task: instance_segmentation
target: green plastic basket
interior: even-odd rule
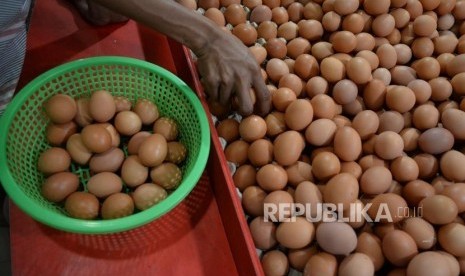
[[[193,91],[181,80],[169,71],[148,62],[126,57],[105,56],[88,58],[70,62],[45,72],[22,89],[10,104],[0,120],[0,181],[14,203],[34,219],[54,228],[64,231],[85,234],[103,234],[120,232],[136,228],[157,219],[177,206],[193,189],[203,172],[207,162],[210,146],[210,139],[208,122],[204,109]],[[49,202],[40,195],[40,188],[45,176],[36,169],[39,154],[49,147],[45,137],[45,129],[49,121],[42,108],[43,101],[58,93],[68,94],[73,97],[90,96],[92,92],[101,89],[109,90],[114,96],[125,96],[134,103],[139,98],[149,99],[156,103],[161,114],[175,119],[179,123],[180,139],[187,147],[188,155],[182,167],[183,179],[179,187],[160,203],[144,211],[122,218],[110,220],[82,220],[68,217],[62,205]],[[89,177],[88,168],[71,165],[71,169],[84,183]]]

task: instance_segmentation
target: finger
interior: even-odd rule
[[[221,83],[218,94],[219,100],[221,104],[226,105],[230,100],[232,93],[234,85],[234,82],[230,81],[225,81]]]
[[[250,88],[250,84],[242,78],[239,78],[237,82],[236,91],[236,95],[238,99],[238,110],[241,115],[245,116],[250,115],[253,111],[253,106],[251,97],[249,92]]]
[[[263,116],[269,113],[269,112],[271,108],[271,94],[264,82],[261,76],[261,75],[256,74],[253,79],[253,86],[255,89],[255,94],[257,101],[256,103],[257,109],[258,114]]]
[[[203,78],[202,81],[202,83],[204,87],[206,93],[212,100],[217,101],[218,101],[218,93],[219,83],[216,81],[210,78]]]

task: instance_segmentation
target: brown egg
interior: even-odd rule
[[[166,157],[167,153],[167,140],[161,134],[155,133],[145,139],[139,146],[138,155],[142,164],[149,167],[154,167],[160,165]]]
[[[310,41],[320,40],[323,35],[323,31],[324,32],[322,24],[319,21],[311,19],[309,20],[302,20],[297,23],[298,27],[298,33],[299,37],[301,37]]]
[[[296,58],[294,66],[294,73],[299,76],[302,80],[306,81],[313,77],[317,76],[319,73],[320,69],[317,60],[312,56],[308,54],[302,54]]]
[[[460,181],[460,182],[465,180],[465,173],[460,164],[465,161],[465,155],[455,150],[451,150],[443,154],[440,160],[440,168],[443,176],[452,181]]]
[[[277,36],[277,24],[271,21],[265,21],[261,23],[260,23],[257,29],[257,37],[259,38],[263,38],[267,40],[278,37]]]
[[[162,163],[162,164],[155,167],[151,169],[150,174],[153,183],[158,185],[168,190],[174,189],[178,187],[181,182],[182,178],[182,173],[179,167],[175,164],[167,162]]]
[[[289,263],[286,255],[280,251],[278,250],[273,250],[264,254],[261,261],[262,267],[265,274],[266,275],[287,275],[287,274],[289,270]]]
[[[408,152],[416,150],[418,147],[418,140],[421,134],[421,133],[418,129],[414,128],[405,128],[399,133],[401,136],[403,140],[404,144],[404,151]]]
[[[280,88],[282,87],[286,87],[291,89],[295,93],[297,97],[302,93],[303,89],[303,85],[304,85],[301,79],[297,75],[290,73],[285,75],[280,79],[278,87]]]
[[[271,10],[272,12],[272,21],[279,25],[283,24],[289,21],[289,16],[287,12],[286,8],[282,7],[276,7]]]
[[[68,170],[71,163],[71,158],[69,153],[65,150],[61,148],[57,147],[53,147],[46,150],[41,153],[38,159],[38,170],[43,173],[47,175],[56,173],[66,171]]]
[[[427,102],[431,96],[432,92],[431,87],[428,82],[418,79],[410,82],[407,86],[409,88],[414,92],[417,104],[423,104]]]
[[[314,246],[309,246],[304,248],[298,249],[291,249],[289,250],[287,255],[288,255],[289,262],[291,267],[298,271],[303,272],[307,263],[311,257],[318,253],[318,249],[316,245],[312,245]]]
[[[407,270],[407,275],[417,276],[424,275],[451,275],[449,265],[447,259],[437,252],[431,251],[427,251],[419,254],[412,259],[408,265]]]
[[[386,111],[384,112],[379,112],[379,122],[378,133],[382,133],[386,131],[392,131],[396,133],[398,133],[405,127],[405,123],[403,115],[396,111]]]
[[[85,192],[81,192],[77,191],[79,192],[75,192],[68,196],[65,202],[65,210],[67,211],[68,215],[74,218],[81,219],[89,219],[89,220],[97,218],[99,211],[99,202],[96,196],[92,194]]]
[[[242,192],[248,187],[252,186],[256,184],[256,169],[252,166],[248,164],[244,164],[244,165],[238,167],[235,172],[233,176],[233,180],[236,187]]]
[[[433,41],[429,38],[425,37],[420,37],[422,38],[417,38],[413,41],[411,46],[412,52],[415,57],[420,59],[421,58],[428,57],[432,56],[432,55],[434,51],[434,45]]]
[[[386,92],[386,87],[384,83],[380,80],[376,79],[373,79],[373,80],[367,83],[363,91],[363,96],[364,102],[366,105],[366,107],[372,110],[378,110],[384,105]]]
[[[386,86],[387,86],[391,84],[391,78],[392,80],[391,74],[389,70],[385,68],[376,68],[372,73],[373,79],[376,79],[382,81],[382,83]]]
[[[319,246],[324,250],[329,253],[336,255],[347,255],[354,251],[357,245],[357,237],[354,230],[348,224],[341,222],[324,222],[319,224],[316,230],[316,238]]]
[[[436,235],[435,230],[432,225],[423,219],[419,217],[412,217],[408,218],[403,222],[402,229],[410,235],[415,241],[419,249],[426,250],[431,248],[435,245],[436,241]]]
[[[429,197],[435,194],[435,190],[434,190],[433,186],[426,182],[421,180],[415,180],[406,184],[402,192],[402,195],[409,204],[413,206],[417,206],[421,200],[422,200],[427,197]]]
[[[415,95],[411,89],[405,86],[395,86],[391,88],[393,89],[388,89],[386,95],[386,103],[388,107],[392,110],[402,113],[406,112],[413,108],[415,104],[416,98],[415,100]]]
[[[441,117],[441,121],[444,127],[445,128],[449,130],[454,136],[457,139],[465,139],[464,121],[463,120],[465,117],[465,112],[460,110],[454,109],[448,109],[443,112]]]
[[[417,61],[416,72],[418,76],[422,79],[426,80],[430,80],[439,76],[440,72],[440,65],[438,61],[434,58],[430,57],[425,57]]]
[[[76,104],[76,114],[74,118],[74,120],[79,126],[83,127],[92,123],[93,120],[90,114],[89,107],[89,101],[91,101],[87,98],[80,98],[75,100]]]
[[[149,168],[144,166],[141,161],[137,155],[129,155],[123,162],[121,168],[121,177],[126,185],[129,187],[135,187],[140,185],[146,182],[149,172]]]
[[[358,88],[356,84],[352,81],[347,79],[345,79],[338,81],[333,87],[333,92],[332,90],[333,97],[336,102],[336,103],[344,105],[344,104],[348,104],[354,101],[356,98],[358,94]]]
[[[114,173],[110,172],[102,172],[92,176],[88,181],[86,187],[89,192],[100,198],[105,198],[112,194],[121,192],[123,185],[122,179]]]
[[[293,2],[287,6],[287,12],[289,16],[289,20],[296,23],[303,19],[303,15],[304,5],[299,2],[295,2],[292,0],[290,0],[288,1]]]
[[[363,3],[364,10],[369,14],[372,15],[377,15],[385,13],[387,13],[389,9],[390,3],[390,1],[384,0],[379,1],[373,0],[365,0]]]
[[[336,114],[336,105],[333,99],[329,96],[325,94],[318,94],[313,97],[310,102],[313,108],[313,113],[316,118],[323,118],[332,119]]]
[[[450,198],[446,196],[442,195],[434,195],[424,199],[419,203],[419,207],[422,207],[423,214],[423,218],[429,222],[433,224],[441,224],[439,225],[451,223],[455,218],[457,216],[458,210],[457,206],[454,201]]]
[[[242,23],[238,24],[233,28],[232,33],[234,35],[242,41],[246,46],[250,46],[256,42],[257,38],[257,32],[255,28],[250,24],[245,23]]]
[[[230,119],[226,119],[219,122],[216,128],[217,131],[219,136],[220,137],[224,138],[228,143],[232,142],[238,139],[239,137],[239,122],[231,118]]]
[[[114,219],[124,217],[131,215],[134,211],[134,202],[130,195],[123,193],[116,193],[111,195],[107,198],[103,202],[101,210],[101,215],[103,219]]]
[[[354,253],[344,258],[339,267],[338,275],[344,276],[355,275],[373,275],[375,271],[374,265],[371,259],[368,255],[361,253]]]
[[[295,221],[287,222],[282,222],[277,228],[276,233],[276,237],[279,243],[284,246],[291,249],[295,249],[302,248],[310,244],[313,239],[315,234],[315,230],[313,224],[302,217],[296,217]]]
[[[433,40],[434,46],[434,50],[436,54],[450,53],[454,52],[459,42],[459,40],[454,36],[456,35],[442,35],[442,34],[439,36],[434,38]]]
[[[90,160],[89,165],[90,170],[95,173],[104,172],[116,172],[121,166],[123,162],[124,158],[124,153],[121,149],[117,148],[113,148],[105,152],[93,155]]]
[[[374,155],[370,154],[360,158],[359,162],[358,162],[362,169],[362,171],[365,171],[370,168],[376,166],[383,166],[387,168],[388,168],[387,162]]]
[[[442,128],[431,128],[423,133],[420,137],[418,142],[420,147],[424,152],[432,154],[440,154],[445,152],[451,150],[454,144],[454,138],[452,134],[446,129]]]
[[[372,30],[375,35],[379,37],[385,37],[392,33],[394,31],[395,27],[395,21],[394,17],[390,14],[381,14],[376,17],[373,21],[372,26]]]
[[[305,132],[305,137],[307,142],[313,145],[318,146],[324,146],[328,145],[333,141],[336,130],[336,124],[332,121],[328,119],[319,119],[312,122],[307,128]]]
[[[64,200],[69,195],[77,190],[79,186],[79,180],[78,176],[70,172],[60,172],[52,175],[47,178],[44,182],[41,187],[41,194],[48,200],[52,202],[60,202]]]
[[[219,8],[220,6],[220,1],[218,0],[199,0],[198,2],[198,6],[201,8],[205,9],[205,10],[213,7],[215,8]]]
[[[295,101],[297,97],[294,91],[289,88],[286,87],[282,87],[278,89],[272,94],[272,103],[276,110],[283,112],[284,112],[291,103]]]
[[[252,220],[249,226],[253,241],[256,247],[263,250],[267,250],[273,247],[277,244],[276,235],[276,227],[274,223],[270,221],[264,221],[264,217],[259,216]]]
[[[391,172],[386,168],[382,166],[375,166],[367,169],[362,175],[360,181],[360,187],[361,191],[367,194],[374,195],[381,194],[387,191],[391,184],[393,178]]]
[[[161,187],[155,184],[151,183],[144,183],[136,188],[132,196],[136,208],[140,210],[144,210],[149,208],[157,204],[161,201],[167,197],[167,192]]]
[[[278,27],[277,34],[277,36],[283,38],[287,41],[289,41],[297,37],[298,33],[298,27],[296,23],[292,22],[286,22],[284,23]]]
[[[402,156],[397,158],[391,163],[391,168],[390,168],[393,175],[394,179],[400,182],[405,182],[412,181],[418,178],[419,173],[419,169],[417,164],[413,159],[413,158],[406,156]]]
[[[52,123],[52,122],[47,125],[46,132],[46,137],[48,142],[53,146],[58,146],[62,145],[66,143],[69,137],[77,132],[77,125],[75,122],[71,121],[70,122],[62,124],[56,124]]]
[[[350,127],[342,127],[336,131],[334,139],[334,149],[336,154],[341,160],[346,161],[353,161],[357,159],[360,155],[362,146],[361,139],[357,131]]]
[[[77,106],[75,100],[71,97],[67,95],[61,94],[56,94],[47,100],[44,104],[44,109],[46,114],[51,121],[56,124],[64,124],[69,122],[73,120],[77,113]]]
[[[252,142],[259,139],[263,138],[266,134],[266,123],[264,119],[256,115],[252,115],[245,118],[240,122],[239,127],[239,133],[242,138],[243,139],[248,142]]]
[[[376,113],[370,110],[364,110],[356,115],[353,120],[352,125],[353,128],[357,131],[360,136],[362,140],[364,140],[368,138],[372,135],[376,133],[380,124],[380,121]]]
[[[281,59],[285,57],[287,52],[286,42],[284,39],[280,38],[271,38],[265,43],[265,48],[270,58],[276,58]]]
[[[368,210],[368,215],[374,220],[381,223],[392,222],[396,223],[404,219],[405,215],[403,211],[407,208],[407,202],[400,196],[396,194],[390,193],[378,194],[371,202],[372,206]],[[386,216],[380,217],[381,214]],[[401,210],[402,212],[398,211]]]
[[[333,57],[328,57],[324,59],[323,59],[320,65],[320,68],[322,76],[329,82],[336,82],[344,78],[345,76],[346,71],[345,67],[343,63],[337,59]]]
[[[247,214],[251,215],[252,216],[263,216],[264,212],[264,200],[267,194],[260,187],[256,186],[250,186],[245,189],[242,194],[242,205]]]
[[[275,111],[267,115],[268,116],[264,119],[267,125],[267,131],[266,135],[270,137],[273,137],[285,131],[287,128],[285,123],[284,114],[280,112]]]
[[[407,233],[403,231],[399,230],[394,230],[388,233],[387,233],[382,242],[383,253],[384,253],[386,258],[392,263],[397,266],[406,266],[418,253],[418,249],[414,239]]]
[[[403,8],[397,8],[399,9],[394,9],[389,13],[394,17],[395,21],[395,28],[401,29],[403,28],[409,23],[410,19],[410,15],[407,10],[406,10]]]
[[[414,21],[413,22],[413,27],[414,33],[418,36],[424,36],[428,37],[431,36],[436,29],[437,28],[437,24],[436,20],[432,17],[427,15],[421,15],[417,17],[416,17]]]
[[[349,204],[355,202],[358,196],[359,188],[357,179],[353,175],[346,173],[340,173],[330,179],[326,185],[323,195],[324,198],[324,202],[328,203],[339,204],[343,204],[343,209],[349,208]]]
[[[268,76],[272,81],[278,82],[281,77],[287,74],[289,74],[289,69],[285,62],[282,60],[276,58],[272,58],[267,62],[266,69]]]
[[[69,154],[69,155],[73,161],[81,165],[84,165],[88,163],[92,155],[92,153],[84,144],[82,140],[81,134],[77,133],[72,135],[71,135],[68,140],[66,145],[66,149]]]
[[[209,8],[209,9],[205,11],[204,15],[205,17],[210,19],[211,20],[216,24],[219,26],[225,26],[226,22],[225,18],[222,12],[218,9],[213,7],[214,8]]]
[[[356,45],[356,40],[355,36],[352,32],[346,31],[339,31],[334,33],[331,37],[330,41],[332,44],[333,49],[337,52],[342,53],[349,53],[353,51],[355,49]]]
[[[376,235],[366,232],[362,232],[358,237],[357,246],[355,251],[359,253],[363,253],[367,255],[372,261],[374,266],[374,270],[377,271],[382,267],[385,261],[381,246],[381,241]]]
[[[283,189],[287,185],[288,178],[287,174],[283,167],[275,164],[267,164],[260,168],[257,172],[256,176],[256,180],[259,186],[266,191],[274,191]]]
[[[224,151],[225,155],[227,161],[240,165],[244,164],[247,160],[247,154],[249,146],[250,145],[246,142],[241,140],[237,140],[226,146],[226,147]]]
[[[243,8],[240,4],[232,4],[228,6],[224,12],[224,16],[226,20],[226,22],[234,26],[235,26],[241,23],[245,23],[247,18],[247,14]]]
[[[314,176],[321,180],[326,180],[334,176],[339,173],[341,168],[339,159],[336,155],[330,152],[321,152],[315,156],[312,162],[312,171]]]
[[[341,173],[347,173],[351,174],[357,178],[359,180],[362,174],[362,169],[358,163],[353,161],[350,162],[345,162],[341,163]]]
[[[445,187],[442,193],[444,195],[452,199],[456,204],[458,208],[458,212],[461,213],[465,210],[465,203],[464,199],[465,187],[465,183],[458,183]]]
[[[380,67],[385,67],[383,68],[389,69],[395,66],[397,62],[397,54],[395,49],[392,45],[388,44],[384,44],[380,46],[379,46],[375,53],[377,54],[380,62]]]
[[[142,127],[142,123],[141,119],[137,114],[137,113],[130,111],[120,111],[115,117],[114,125],[120,134],[128,136],[131,136],[135,134],[140,131]]]
[[[431,89],[432,93],[431,95],[431,99],[435,101],[442,101],[447,100],[452,93],[453,89],[451,84],[446,78],[442,77],[438,77],[438,78],[431,79],[429,82]]]
[[[362,50],[356,54],[356,57],[359,57],[363,58],[368,61],[369,65],[370,63],[371,70],[374,70],[378,68],[379,64],[379,59],[377,55],[373,52],[368,50]]]
[[[364,84],[371,80],[372,76],[371,75],[371,67],[367,60],[361,57],[355,57],[351,59],[347,62],[346,68],[348,77],[357,84]]]
[[[447,72],[450,77],[454,77],[457,74],[463,72],[465,72],[465,54],[461,54],[454,57],[447,65]]]
[[[338,265],[336,257],[333,255],[325,252],[321,252],[311,256],[304,269],[304,275],[312,275],[310,276],[316,275],[337,275],[337,267]]]
[[[130,100],[129,102],[129,99],[123,96],[116,96],[114,97],[113,97],[116,109],[115,112],[117,113],[123,111],[130,111],[132,108],[132,104]]]
[[[263,3],[262,0],[243,0],[242,3],[244,6],[250,9],[252,9],[262,4]]]
[[[286,124],[290,129],[299,131],[305,129],[310,123],[313,119],[314,110],[313,106],[320,108],[322,106],[328,108],[329,106],[320,101],[314,102],[315,97],[311,102],[305,99],[298,99],[289,104],[285,112],[284,117]],[[321,96],[327,96],[322,94]],[[315,110],[315,115],[317,115],[316,112]]]
[[[310,52],[310,47],[311,49],[310,43],[309,41],[303,38],[298,37],[289,41],[287,45],[287,56],[293,59],[294,59],[301,55],[302,54],[306,54]]]
[[[342,28],[343,30],[352,32],[353,34],[357,34],[363,31],[364,25],[364,19],[362,15],[356,13],[352,13],[344,17],[343,21],[342,22]]]
[[[359,97],[357,97],[356,100],[348,104],[342,106],[342,112],[350,116],[354,116],[359,113],[366,109],[365,104],[364,106],[363,98]]]
[[[249,19],[252,22],[259,24],[266,21],[271,21],[272,17],[272,12],[270,8],[268,6],[259,4],[260,5],[255,6],[251,11]]]
[[[461,73],[460,73],[454,76],[451,81],[451,84],[454,90],[454,92],[458,94],[459,95],[465,95],[465,90],[463,87],[464,84],[465,86],[465,72]]]
[[[321,21],[323,28],[328,32],[333,32],[339,29],[339,27],[341,23],[341,16],[335,12],[334,11],[330,11],[330,12],[324,14]]]
[[[442,248],[443,248],[449,253],[457,257],[465,257],[465,238],[464,240],[465,226],[458,223],[451,223],[441,227],[438,232],[438,240]]]
[[[361,33],[356,34],[356,39],[357,41],[355,50],[356,52],[364,50],[372,51],[375,47],[376,41],[375,43],[375,38],[370,34],[365,32],[361,32]]]
[[[424,179],[426,179],[436,175],[439,166],[437,160],[434,156],[430,154],[423,153],[415,156],[414,159],[417,163],[419,168],[419,178]]]
[[[287,131],[277,136],[277,137],[274,141],[273,153],[276,162],[283,166],[288,166],[294,164],[299,158],[305,146],[305,142],[303,138],[299,132],[290,130],[292,131]]]
[[[89,110],[90,114],[95,121],[103,123],[109,121],[115,115],[116,109],[115,103],[113,97],[109,92],[104,90],[100,90],[92,93],[89,103]]]
[[[444,53],[437,56],[437,59],[440,65],[441,69],[441,74],[447,75],[447,66],[450,62],[451,60],[455,58],[455,55],[450,53]]]
[[[153,132],[162,135],[168,142],[176,139],[179,133],[179,129],[178,125],[174,119],[166,117],[162,117],[158,119],[154,122],[153,128]]]
[[[305,210],[306,216],[317,217],[318,213],[317,205],[322,203],[322,195],[317,186],[313,183],[309,181],[302,181],[297,187],[295,191],[295,203],[305,204],[310,208]],[[308,210],[311,213],[307,213]]]
[[[251,144],[248,149],[248,158],[252,165],[256,166],[257,167],[263,166],[271,162],[272,160],[273,146],[271,142],[267,140],[263,139],[258,139],[251,143]]]
[[[312,19],[320,21],[323,16],[323,13],[322,8],[319,4],[311,2],[308,2],[308,3],[304,5],[304,18],[307,19]]]
[[[287,167],[286,170],[288,177],[288,184],[294,187],[305,181],[313,181],[314,179],[312,172],[312,168],[311,165],[305,162],[301,161],[297,161],[296,163],[292,165]]]

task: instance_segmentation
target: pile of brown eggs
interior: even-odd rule
[[[242,195],[242,205],[250,220],[250,229],[256,247],[264,251],[261,260],[266,275],[286,275],[291,268],[307,275],[381,275],[458,275],[465,272],[465,158],[463,144],[465,137],[465,32],[465,1],[459,0],[184,0],[179,2],[207,17],[247,45],[262,68],[262,74],[272,95],[273,111],[264,118],[254,115],[238,120],[227,109],[212,105],[211,110],[218,117],[217,132],[227,143],[225,153],[227,160],[237,166],[233,178]],[[377,215],[376,209],[384,204],[393,214],[392,222],[309,222],[304,214],[292,222],[277,223],[264,220],[264,203],[300,203],[314,206],[319,203],[342,203],[344,215],[350,215],[350,204],[371,205],[367,213],[372,219]]]
[[[167,197],[169,191],[175,189],[182,181],[182,173],[179,167],[186,157],[187,148],[178,140],[178,126],[174,119],[160,116],[157,106],[147,99],[139,99],[134,105],[127,98],[120,96],[114,97],[107,90],[93,92],[90,98],[84,97],[74,99],[68,95],[58,94],[51,97],[44,103],[44,110],[50,121],[46,129],[46,139],[51,146],[41,153],[38,160],[38,168],[46,177],[41,187],[41,193],[48,201],[63,205],[69,216],[81,219],[113,219],[131,215],[137,210],[144,210],[158,203]]]

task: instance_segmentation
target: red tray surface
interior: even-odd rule
[[[47,227],[33,220],[12,204],[10,209],[12,270],[14,275],[254,275],[262,273],[247,227],[231,178],[227,174],[228,170],[215,132],[212,128],[212,149],[206,172],[194,192],[202,193],[203,202],[196,212],[189,212],[188,231],[184,231],[176,238],[154,248],[149,245],[122,255],[117,252],[102,252],[83,246],[62,232]],[[201,95],[201,88],[195,75],[195,69],[189,59],[187,50],[178,44],[157,33],[131,21],[123,24],[101,27],[90,26],[82,20],[67,0],[40,0],[36,2],[31,22],[26,59],[19,88],[43,72],[65,62],[81,58],[100,55],[118,55],[144,59],[159,65],[177,74]]]

